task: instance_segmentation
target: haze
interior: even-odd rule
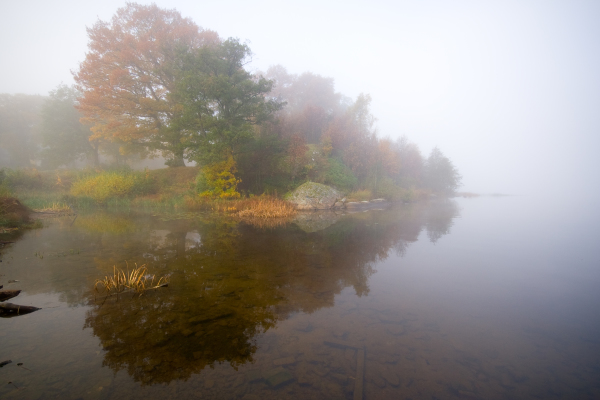
[[[600,3],[592,1],[507,1],[485,2],[468,1],[370,2],[329,2],[307,1],[300,3],[223,1],[219,2],[155,1],[159,7],[176,9],[204,28],[215,30],[222,38],[235,37],[248,42],[254,54],[250,69],[263,72],[271,65],[281,64],[291,73],[310,72],[335,79],[337,91],[354,98],[361,93],[370,93],[379,136],[395,138],[404,135],[419,145],[425,155],[436,145],[453,161],[463,176],[463,190],[482,193],[499,192],[511,194],[550,193],[585,193],[597,191],[597,181],[600,116],[600,47]],[[73,84],[70,71],[77,69],[87,50],[86,29],[99,19],[108,21],[124,1],[108,1],[90,3],[71,1],[25,1],[0,3],[0,93],[46,94],[60,83]]]

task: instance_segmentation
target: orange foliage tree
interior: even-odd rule
[[[143,5],[129,3],[124,7],[119,9],[110,22],[99,21],[88,29],[89,50],[74,77],[79,89],[82,93],[78,108],[84,115],[83,121],[92,124],[91,140],[102,139],[142,144],[150,150],[159,151],[168,159],[167,164],[173,166],[183,166],[185,153],[189,145],[189,133],[175,122],[182,109],[171,96],[177,85],[177,61],[184,53],[206,46],[214,46],[221,42],[216,32],[201,29],[191,20],[183,17],[175,10],[165,10],[154,5]]]

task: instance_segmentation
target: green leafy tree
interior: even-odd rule
[[[243,68],[251,55],[249,47],[235,39],[229,39],[217,46],[205,47],[187,55],[183,64],[179,89],[173,97],[174,101],[181,102],[182,110],[178,122],[180,127],[188,131],[194,146],[190,150],[191,158],[203,164],[208,164],[222,161],[231,155],[235,160],[241,150],[254,136],[254,125],[267,121],[282,105],[274,99],[268,99],[267,94],[271,91],[273,83],[261,76],[255,77]]]
[[[40,135],[42,144],[44,148],[40,154],[45,166],[52,168],[70,164],[78,160],[86,159],[96,167],[99,163],[99,141],[90,141],[89,139],[92,134],[88,126],[84,125],[80,122],[82,115],[75,107],[80,94],[75,88],[62,84],[52,91],[41,109]]]
[[[436,147],[435,147],[426,161],[424,175],[425,186],[435,192],[447,194],[451,194],[454,193],[461,183],[462,178],[458,171],[451,161]]]

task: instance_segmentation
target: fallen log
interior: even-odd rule
[[[22,306],[10,303],[0,303],[0,316],[8,317],[9,316],[17,316],[30,313],[35,311],[40,310],[40,308],[29,306]]]
[[[4,301],[12,298],[18,296],[21,291],[22,290],[3,290],[5,291],[0,291],[0,301]],[[1,285],[0,287],[1,289]]]

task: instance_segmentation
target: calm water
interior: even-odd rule
[[[0,285],[24,291],[11,302],[44,308],[30,315],[0,319],[0,361],[14,361],[0,369],[0,397],[4,399],[322,399],[600,399],[600,252],[598,244],[598,213],[592,207],[552,208],[546,200],[517,197],[480,197],[400,206],[345,215],[311,214],[287,225],[267,228],[217,219],[206,214],[155,215],[134,213],[99,213],[46,221],[46,228],[26,233],[18,242],[1,250]],[[112,272],[113,265],[122,266],[146,264],[152,274],[170,274],[170,286],[137,297],[97,298],[92,290],[95,280]]]

